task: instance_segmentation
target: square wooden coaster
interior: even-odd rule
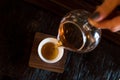
[[[61,60],[55,63],[47,63],[42,61],[39,56],[37,51],[39,43],[44,39],[48,37],[55,37],[50,35],[37,32],[35,35],[33,44],[30,57],[29,64],[30,67],[37,68],[45,70],[53,71],[54,72],[63,73],[64,72],[64,68],[67,56],[67,54],[65,50],[63,51],[65,51],[64,54],[64,55]]]

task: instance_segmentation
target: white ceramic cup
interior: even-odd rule
[[[47,63],[55,63],[59,61],[63,56],[64,52],[64,48],[62,47],[58,47],[58,53],[57,57],[51,60],[49,60],[43,57],[42,53],[42,49],[43,45],[44,45],[49,42],[56,44],[58,43],[58,40],[55,38],[47,38],[43,39],[39,44],[38,47],[38,54],[41,59],[42,60]]]

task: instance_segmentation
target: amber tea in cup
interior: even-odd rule
[[[47,59],[47,60],[51,60],[57,57],[58,53],[58,47],[53,43],[49,42],[45,44],[44,44],[42,48],[42,53],[43,57]]]
[[[55,38],[46,38],[42,40],[38,46],[38,54],[42,61],[43,60],[45,62],[50,63],[54,63],[59,61],[62,57],[64,52],[64,48],[62,46],[58,46],[58,42],[60,42]]]

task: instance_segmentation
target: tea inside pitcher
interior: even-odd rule
[[[73,49],[74,50],[78,50],[83,44],[83,38],[82,33],[79,27],[75,24],[71,22],[66,22],[68,23],[64,23],[60,24],[59,32],[58,39],[59,37],[58,46],[60,46],[61,45],[67,48]]]

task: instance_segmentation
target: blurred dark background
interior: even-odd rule
[[[59,25],[59,23],[61,19],[64,14],[71,10],[76,9],[79,7],[89,11],[93,12],[95,8],[95,6],[99,5],[103,2],[99,0],[74,0],[80,3],[74,6],[71,1],[66,0],[67,4],[62,1],[58,0],[43,0],[25,0],[27,1],[21,0],[1,0],[0,3],[0,80],[119,80],[120,78],[120,50],[119,39],[116,33],[112,33],[108,31],[103,31],[103,33],[102,38],[100,43],[96,49],[89,53],[83,54],[79,54],[72,52],[69,51],[68,54],[67,60],[65,65],[65,69],[64,73],[57,73],[39,69],[29,67],[28,64],[29,59],[32,46],[35,32],[39,32],[56,36]],[[68,6],[61,6],[61,4],[64,4]]]

